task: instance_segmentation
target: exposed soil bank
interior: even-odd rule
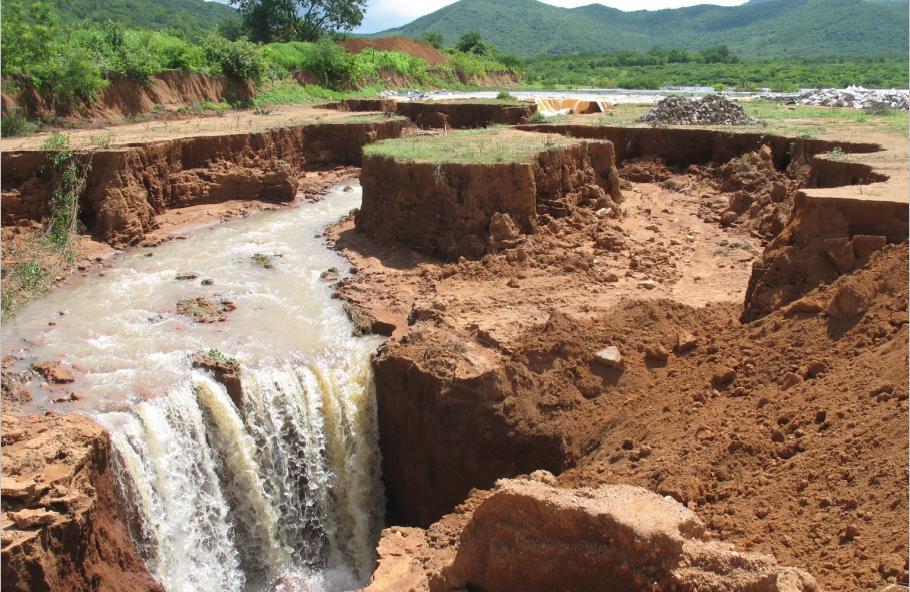
[[[907,202],[814,197],[801,193],[797,195],[791,219],[787,226],[768,246],[761,258],[754,264],[742,316],[744,322],[751,321],[791,303],[814,288],[866,264],[873,253],[887,244],[898,244],[906,241],[908,236],[908,206]],[[859,314],[868,304],[861,299],[854,304],[858,309],[853,314]],[[807,303],[804,313],[812,312]]]
[[[78,416],[21,416],[3,415],[2,557],[4,589],[26,592],[40,590],[148,592],[163,590],[148,572],[124,523],[123,509],[111,467],[111,445],[106,431],[91,420]]]
[[[786,169],[793,160],[807,159],[839,148],[845,153],[869,153],[881,150],[878,144],[796,138],[751,132],[730,132],[708,129],[679,128],[623,127],[559,124],[518,126],[519,130],[566,134],[577,138],[604,139],[613,142],[616,148],[617,165],[628,159],[647,157],[660,159],[671,167],[684,168],[692,164],[721,163],[758,150],[767,145],[771,150],[775,165],[780,170]],[[853,163],[829,160],[827,172],[813,176],[814,181],[810,186],[832,187],[840,185],[867,183],[884,180],[881,175],[872,174],[871,167],[857,168]],[[834,170],[838,171],[836,175],[830,174]]]
[[[85,153],[81,158],[91,165],[81,206],[84,225],[99,239],[115,245],[137,244],[155,225],[155,215],[175,207],[247,199],[294,200],[305,167],[317,165],[355,165],[360,163],[363,145],[378,140],[400,136],[404,120],[393,118],[372,123],[319,123],[240,134],[190,137],[129,145],[116,149]],[[39,220],[46,214],[51,190],[48,177],[43,171],[47,161],[44,151],[3,151],[3,224],[14,224],[23,219]]]
[[[487,127],[493,125],[516,125],[528,122],[538,108],[534,103],[521,103],[469,101],[399,102],[394,99],[347,99],[335,107],[350,111],[372,111],[393,112],[410,119],[420,128],[470,128]]]
[[[802,570],[780,567],[771,556],[737,552],[707,537],[704,524],[690,511],[676,501],[636,487],[612,485],[595,488],[565,489],[554,487],[554,477],[540,470],[527,479],[498,481],[494,490],[474,493],[465,503],[427,530],[395,527],[384,531],[379,547],[379,562],[367,592],[388,592],[402,590],[438,592],[477,588],[494,592],[515,590],[519,573],[522,590],[537,591],[565,590],[586,591],[672,590],[698,592],[806,592],[820,590],[812,577]]]
[[[540,153],[532,164],[516,163],[477,165],[444,163],[440,165],[402,162],[386,157],[372,155],[364,158],[361,179],[364,190],[363,205],[356,219],[357,229],[380,239],[397,241],[429,254],[453,261],[461,256],[475,258],[514,244],[521,234],[534,233],[540,214],[565,215],[580,205],[596,210],[602,208],[614,210],[621,197],[612,144],[608,142],[578,142],[567,147]]]
[[[374,361],[386,484],[393,520],[427,526],[476,488],[489,488],[497,478],[543,468],[558,472],[561,486],[621,483],[639,485],[672,497],[693,509],[717,537],[808,569],[829,590],[874,589],[889,581],[906,581],[907,465],[907,243],[875,253],[869,264],[806,296],[832,311],[850,290],[873,295],[856,315],[775,312],[745,327],[735,322],[739,307],[724,306],[695,309],[668,302],[630,302],[590,321],[553,313],[549,322],[508,343],[490,344],[436,328],[433,322],[417,322],[407,336],[384,347]],[[599,359],[596,352],[612,345],[622,356],[618,364]]]
[[[29,119],[51,119],[63,117],[94,121],[103,120],[118,120],[160,109],[173,110],[195,103],[201,104],[206,102],[219,103],[226,101],[232,102],[249,100],[256,94],[251,82],[234,77],[212,76],[200,73],[178,72],[162,72],[145,82],[123,79],[115,79],[92,100],[80,99],[73,102],[58,102],[53,95],[41,95],[35,88],[17,83],[21,90],[15,95],[4,92],[2,96],[3,112],[17,106],[25,111]]]

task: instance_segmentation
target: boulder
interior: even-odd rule
[[[461,533],[456,557],[440,578],[431,579],[431,590],[480,589],[490,592],[521,590],[528,592],[560,590],[589,591],[662,590],[712,592],[806,592],[819,590],[814,578],[802,570],[779,566],[772,556],[737,552],[729,545],[708,540],[703,522],[690,510],[674,500],[637,487],[622,485],[603,486],[595,489],[559,489],[534,480],[503,480],[477,508]]]

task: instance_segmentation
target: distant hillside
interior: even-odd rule
[[[450,45],[465,31],[476,31],[502,51],[526,56],[583,52],[645,51],[657,45],[694,51],[726,43],[735,53],[746,57],[892,55],[908,53],[908,2],[888,0],[753,0],[741,6],[727,7],[703,5],[667,10],[625,12],[598,4],[569,9],[556,7],[533,0],[461,0],[399,28],[382,32],[375,36],[402,35],[415,38],[428,31],[438,31]]]
[[[63,22],[75,22],[86,20],[93,22],[118,21],[131,28],[158,30],[179,30],[191,33],[198,33],[214,29],[224,21],[237,16],[237,10],[223,4],[201,0],[51,0],[47,3],[57,8]],[[26,0],[26,5],[33,0]]]

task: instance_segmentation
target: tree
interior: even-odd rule
[[[492,47],[484,41],[482,37],[479,33],[471,31],[463,34],[459,39],[456,48],[463,53],[473,53],[479,55],[488,55],[493,53]]]
[[[438,32],[432,31],[427,31],[418,40],[429,45],[437,49],[442,49],[444,45],[444,40],[442,34]]]
[[[231,0],[231,4],[237,5],[243,19],[244,25],[251,40],[265,43],[290,40],[315,41],[327,33],[337,31],[349,31],[361,24],[364,16],[367,0]]]

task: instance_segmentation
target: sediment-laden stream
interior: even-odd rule
[[[344,262],[313,235],[360,203],[360,189],[353,189],[336,188],[322,202],[257,215],[244,220],[205,229],[152,250],[128,253],[102,276],[60,290],[26,308],[4,328],[4,354],[26,347],[22,363],[60,359],[77,370],[72,389],[82,396],[77,402],[54,403],[55,393],[32,384],[38,409],[91,414],[111,432],[119,481],[132,515],[133,534],[152,574],[170,591],[223,590],[265,590],[279,576],[306,583],[309,589],[344,590],[366,582],[382,518],[383,503],[369,353],[377,346],[373,339],[352,338],[350,322],[320,275]],[[193,355],[215,349],[241,362],[242,396],[235,404],[223,386],[192,366]],[[223,322],[202,325],[174,312],[177,300],[198,297],[230,300],[236,307]]]

